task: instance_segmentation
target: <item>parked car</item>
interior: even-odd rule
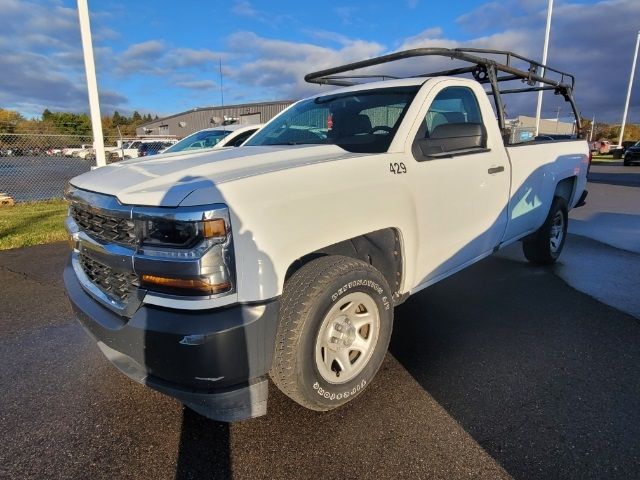
[[[129,141],[122,144],[122,147],[109,147],[107,151],[107,158],[113,161],[134,158],[138,157],[138,150],[141,145],[145,143],[163,142],[168,146],[178,143],[176,139],[164,137],[160,137],[158,138],[149,138]]]
[[[47,155],[52,156],[61,156],[62,154],[62,149],[58,148],[49,148],[46,152]]]
[[[66,222],[73,248],[64,275],[65,289],[78,318],[110,361],[132,379],[175,398],[204,416],[229,422],[267,413],[268,374],[281,391],[304,407],[320,411],[332,410],[354,399],[371,383],[385,356],[393,325],[394,308],[412,295],[519,240],[530,263],[548,265],[557,261],[566,240],[569,209],[585,204],[589,148],[585,139],[531,141],[512,145],[505,133],[505,115],[500,94],[499,79],[520,79],[554,87],[571,106],[580,132],[580,119],[573,97],[573,75],[563,74],[571,83],[533,73],[538,68],[519,69],[496,59],[496,52],[464,49],[425,48],[396,53],[306,75],[307,82],[352,86],[331,91],[324,90],[287,108],[256,133],[240,148],[213,149],[197,155],[162,156],[158,161],[133,161],[94,170],[72,179],[65,195],[71,204]],[[352,70],[425,55],[438,55],[468,63],[469,67],[416,77],[362,83]],[[484,83],[454,75],[473,70]],[[491,82],[493,104],[485,91],[485,82]]]
[[[85,159],[88,160],[92,160],[96,158],[95,153],[95,148],[91,147],[79,151],[73,152],[72,157],[77,158]]]
[[[72,146],[63,148],[61,152],[63,156],[67,157],[71,157],[76,153],[87,149],[92,147],[92,145],[74,145]]]
[[[608,140],[601,139],[603,140],[594,141],[589,143],[591,151],[596,154],[601,155],[606,155],[610,153],[615,147],[615,143]]]
[[[626,151],[629,147],[633,146],[639,142],[636,140],[632,141],[623,141],[618,149],[616,145],[614,148],[610,148],[609,153],[613,154],[613,158],[619,159],[624,157],[624,155]]]
[[[172,145],[170,142],[158,141],[153,142],[141,142],[137,150],[137,157],[142,157],[146,156],[155,155],[161,151]]]
[[[194,133],[186,137],[174,145],[166,149],[161,153],[171,153],[210,148],[237,147],[241,145],[252,135],[263,126],[263,124],[247,125],[235,125],[223,126],[205,129]]]
[[[628,146],[625,151],[623,158],[623,166],[627,166],[635,164],[640,163],[640,140],[631,146]]]

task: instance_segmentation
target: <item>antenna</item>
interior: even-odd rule
[[[224,117],[225,119],[224,110],[224,104],[223,85],[223,81],[222,64],[221,57],[219,60],[219,68],[220,86],[221,106],[222,111],[223,125],[225,125],[225,122]]]

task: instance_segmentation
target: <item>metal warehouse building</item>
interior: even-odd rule
[[[191,110],[148,122],[138,127],[136,132],[138,136],[149,135],[169,135],[181,138],[200,130],[217,126],[227,123],[252,124],[263,123],[269,120],[293,103],[293,101],[278,101],[235,105],[230,105],[222,107],[204,107]]]

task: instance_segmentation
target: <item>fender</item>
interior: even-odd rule
[[[389,163],[398,158],[393,154],[371,154],[335,162],[315,164],[243,179],[219,186],[225,201],[229,206],[236,253],[240,252],[236,260],[239,302],[249,302],[269,299],[281,294],[289,266],[298,259],[319,249],[371,232],[391,227],[398,231],[402,244],[405,269],[399,292],[403,293],[412,287],[405,281],[412,278],[417,252],[418,238],[415,203],[401,175],[389,175]]]

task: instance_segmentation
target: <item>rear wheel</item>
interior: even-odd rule
[[[372,266],[359,260],[340,256],[326,256],[307,263],[286,282],[281,302],[280,319],[273,365],[270,373],[271,377],[280,390],[299,404],[314,410],[330,410],[346,403],[361,393],[374,377],[384,358],[392,331],[393,309],[391,292],[383,276]]]
[[[543,225],[533,234],[523,241],[523,251],[527,259],[532,263],[544,265],[549,265],[555,262],[563,249],[566,238],[568,221],[568,211],[566,201],[560,197],[555,197],[547,217]]]

